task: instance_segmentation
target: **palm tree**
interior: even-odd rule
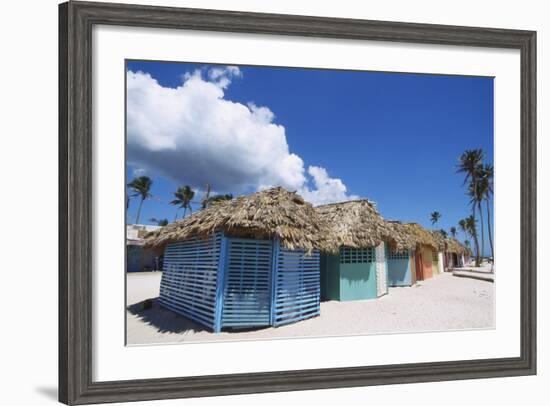
[[[192,214],[191,202],[194,197],[195,193],[190,186],[186,185],[178,188],[174,195],[177,198],[170,202],[170,204],[178,206],[175,216],[174,220],[176,220],[179,209],[183,208],[184,212],[183,217],[187,216],[186,214],[188,208]]]
[[[464,244],[467,249],[471,252],[470,245],[471,247],[471,244],[469,240],[467,238],[465,241],[464,239]]]
[[[212,204],[221,201],[228,200],[232,200],[234,195],[230,194],[221,194],[210,196],[211,189],[211,185],[207,183],[206,191],[204,196],[201,200],[200,205],[201,203],[201,208],[204,209],[208,207]]]
[[[494,250],[492,237],[491,222],[490,200],[491,200],[493,193],[493,185],[494,169],[492,165],[486,163],[480,172],[481,180],[480,179],[481,194],[486,203],[488,233],[491,251],[491,255],[494,261]]]
[[[431,216],[430,219],[432,223],[432,225],[434,225],[438,222],[441,217],[441,214],[437,211],[433,211],[435,212],[432,212],[430,216]]]
[[[470,183],[468,190],[468,194],[470,197],[470,204],[475,208],[479,209],[481,228],[481,257],[483,257],[484,251],[484,237],[485,239],[484,226],[483,211],[481,205],[484,198],[483,194],[484,192],[484,183],[482,179],[482,174],[481,172],[482,168],[479,168],[478,171],[476,184]]]
[[[216,195],[209,197],[207,201],[205,203],[207,208],[209,205],[222,201],[228,200],[232,200],[233,199],[233,195],[231,194],[219,194],[221,195]]]
[[[153,182],[149,177],[145,176],[141,176],[136,178],[135,178],[127,185],[133,192],[132,197],[140,197],[140,201],[137,212],[136,217],[135,223],[139,225],[139,219],[143,201],[153,196],[150,192],[151,187]]]
[[[457,173],[464,173],[465,177],[463,185],[470,181],[473,188],[473,192],[474,196],[477,196],[477,177],[479,173],[479,168],[482,164],[484,155],[482,149],[474,149],[470,150],[466,150],[459,158],[460,163],[457,168]],[[476,266],[479,266],[480,262],[479,251],[476,252]],[[475,220],[476,205],[472,205],[472,214]],[[473,240],[477,241],[477,234]]]
[[[471,236],[471,235],[469,231],[467,222],[467,218],[459,220],[458,224],[460,229],[463,233],[465,237],[465,241],[468,241],[468,248],[471,244],[470,240]]]
[[[457,231],[456,227],[452,226],[449,231],[453,238],[455,238],[457,233]]]
[[[207,184],[206,191],[204,196],[201,200],[201,208],[203,209],[207,207],[208,207],[209,203],[211,189],[211,185],[209,184]]]
[[[466,237],[468,237],[466,225],[466,220],[464,219],[460,219],[458,223],[460,230],[464,233]]]
[[[164,226],[168,225],[169,222],[168,221],[166,218],[162,219],[161,219],[152,218],[148,220],[151,222],[157,223],[158,226]]]
[[[447,232],[445,231],[447,230],[441,229],[439,231],[442,236],[446,239],[448,236]]]
[[[466,229],[469,235],[474,239],[474,243],[476,252],[476,266],[479,266],[479,262],[478,262],[480,254],[479,249],[479,243],[477,237],[477,222],[474,216],[472,215],[471,215],[465,219],[466,223]]]

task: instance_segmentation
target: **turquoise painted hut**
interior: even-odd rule
[[[388,245],[387,252],[388,282],[389,287],[408,286],[413,286],[416,282],[416,274],[415,253],[417,245],[417,241],[414,235],[405,225],[398,221],[388,221],[388,225],[392,231],[391,236],[391,241]]]
[[[149,236],[148,245],[164,251],[164,266],[160,289],[159,303],[164,307],[218,332],[223,329],[228,329],[283,325],[320,315],[320,277],[319,250],[327,248],[326,231],[312,205],[306,202],[298,194],[279,188],[275,188],[227,201],[221,201],[186,218],[170,225]]]
[[[346,301],[372,299],[382,296],[388,292],[387,281],[387,265],[385,257],[385,245],[384,241],[388,236],[389,228],[378,212],[374,204],[366,199],[318,206],[316,210],[327,225],[329,232],[329,241],[333,248],[321,254],[321,295],[323,300],[333,300]]]

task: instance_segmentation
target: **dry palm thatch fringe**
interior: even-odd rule
[[[391,249],[395,251],[401,252],[415,249],[418,243],[417,239],[414,233],[404,224],[399,221],[391,220],[387,222],[391,232],[390,238],[388,242]]]
[[[303,198],[294,192],[290,192],[282,188],[277,187],[226,201],[221,201],[195,213],[188,217],[166,226],[159,230],[148,235],[146,241],[147,246],[160,249],[170,242],[185,240],[195,237],[205,238],[215,232],[222,231],[229,236],[262,239],[278,238],[283,246],[290,249],[303,249],[311,253],[314,249],[328,252],[331,248],[327,239],[327,227],[310,203],[305,202]]]
[[[464,245],[454,238],[447,238],[446,241],[446,251],[452,253],[468,255],[472,254],[471,253],[471,251]]]
[[[450,253],[461,254],[462,252],[462,247],[458,241],[452,238],[447,238],[446,243],[446,251]]]
[[[446,241],[445,237],[440,231],[436,230],[433,230],[429,232],[432,234],[437,246],[436,247],[437,251],[444,251],[446,247],[445,241]]]
[[[414,236],[416,238],[417,244],[422,245],[426,245],[438,250],[439,245],[432,233],[417,223],[408,223],[404,225],[407,227],[407,228]]]
[[[365,199],[338,203],[329,204],[315,207],[317,211],[323,220],[328,224],[329,228],[328,236],[331,246],[330,252],[337,253],[340,247],[359,248],[375,247],[383,241],[387,241],[392,238],[394,230],[380,215],[374,204]]]

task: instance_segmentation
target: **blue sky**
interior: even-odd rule
[[[128,123],[127,180],[142,173],[153,178],[153,199],[145,202],[141,216],[142,224],[152,217],[173,219],[176,209],[168,204],[177,185],[189,184],[196,189],[199,201],[206,182],[211,183],[216,192],[237,194],[253,192],[261,187],[279,185],[302,192],[307,199],[317,204],[360,197],[375,201],[384,218],[417,222],[431,229],[430,213],[436,209],[443,215],[437,228],[448,229],[470,213],[462,175],[455,173],[459,155],[466,149],[481,148],[485,153],[487,163],[493,163],[493,78],[476,77],[241,66],[233,67],[199,64],[131,61],[127,63],[128,77]],[[128,211],[128,221],[133,222],[138,200],[132,202]]]

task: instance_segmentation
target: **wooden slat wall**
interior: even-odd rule
[[[377,290],[377,296],[379,297],[388,293],[388,285],[387,281],[388,277],[387,275],[388,271],[387,266],[385,242],[381,242],[375,249],[376,261],[376,268]]]
[[[270,325],[271,302],[272,240],[261,240],[228,238],[225,271],[225,282],[222,317],[222,327],[249,327]]]
[[[220,258],[222,235],[216,234],[208,239],[196,239],[168,244],[164,254],[163,274],[161,280],[159,301],[161,305],[193,320],[211,329],[215,330],[216,302],[216,293],[218,277],[218,267]]]
[[[275,271],[273,291],[273,301],[272,324],[276,326],[287,324],[319,315],[320,311],[320,260],[318,251],[308,255],[303,251],[299,250],[293,251],[279,246],[276,241],[274,254],[275,262]]]

